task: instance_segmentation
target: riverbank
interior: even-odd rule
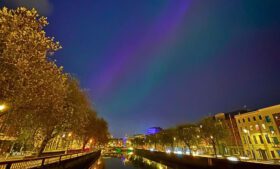
[[[226,159],[222,159],[203,157],[185,155],[169,154],[162,152],[143,150],[136,149],[135,152],[136,155],[141,156],[166,165],[172,168],[184,169],[188,168],[197,169],[205,168],[210,169],[208,168],[217,169],[269,169],[279,169],[280,165],[266,164],[254,163],[239,161],[231,161]]]

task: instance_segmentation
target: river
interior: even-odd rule
[[[104,156],[100,157],[89,169],[172,169],[162,164],[152,161],[148,159],[131,154],[127,155],[128,154],[114,154],[116,155]]]

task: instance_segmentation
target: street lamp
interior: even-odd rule
[[[1,104],[0,106],[0,110],[1,112],[5,110],[7,107],[5,104]]]
[[[8,108],[7,107],[6,105],[2,103],[1,105],[0,103],[0,113],[1,111],[0,117],[4,116],[7,112],[4,111]],[[2,132],[4,126],[3,122],[0,127],[0,132]]]

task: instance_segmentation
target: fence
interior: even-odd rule
[[[67,154],[63,155],[59,155],[43,157],[26,159],[9,161],[0,162],[0,169],[20,169],[37,168],[42,167],[47,165],[57,163],[58,165],[64,161],[66,160],[73,159],[83,156],[88,155],[86,154],[97,153],[95,152],[82,152],[84,153]]]

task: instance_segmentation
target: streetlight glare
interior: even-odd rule
[[[243,132],[246,133],[249,131],[247,129],[243,129]]]
[[[2,111],[6,109],[6,105],[2,104],[1,106],[0,104],[0,111]]]

